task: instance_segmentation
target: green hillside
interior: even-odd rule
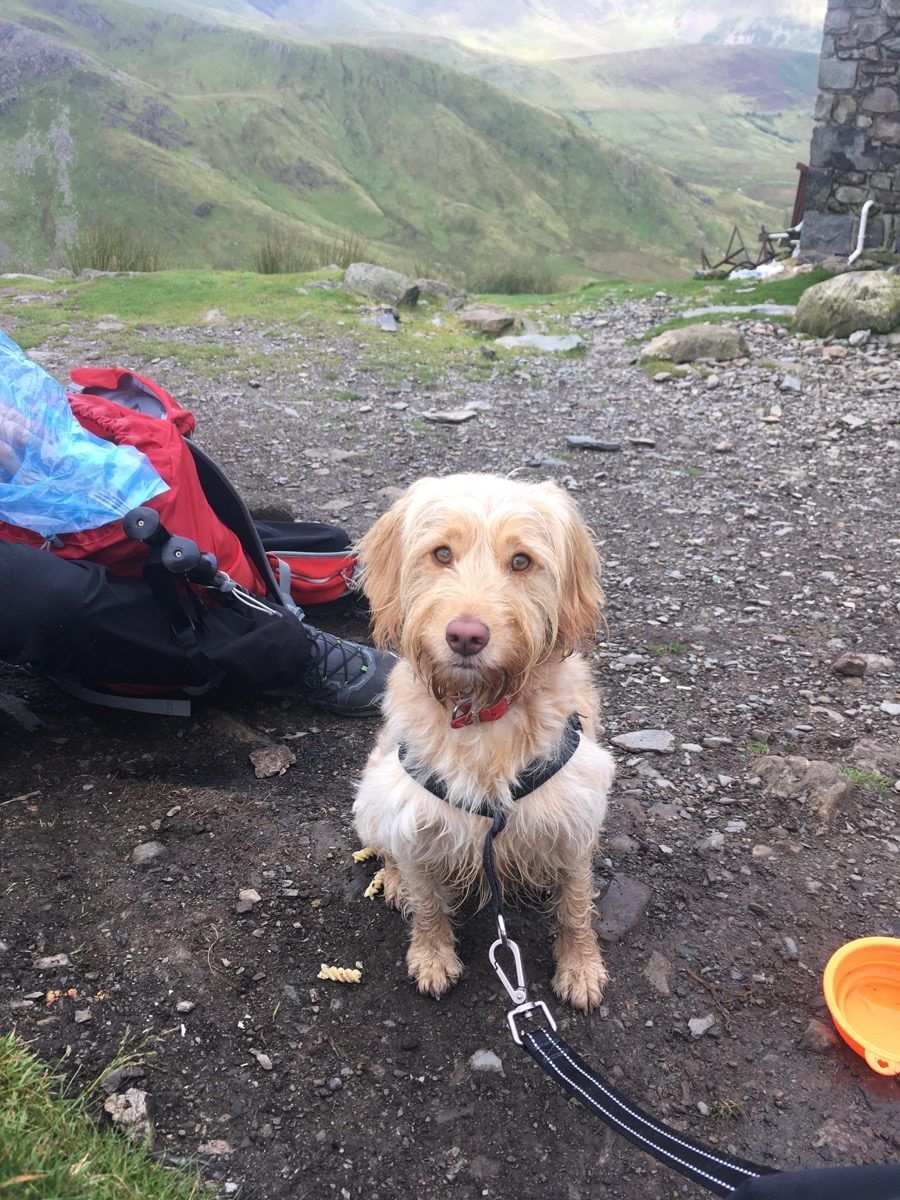
[[[387,44],[475,75],[527,101],[559,111],[591,131],[693,183],[723,190],[737,185],[746,194],[778,207],[769,220],[780,223],[790,209],[796,184],[795,162],[807,159],[817,85],[819,56],[801,51],[745,45],[684,45],[531,63],[497,55],[477,53],[445,38],[382,35],[366,39],[366,44]]]
[[[545,259],[565,273],[603,272],[641,278],[695,263],[702,238],[720,242],[730,219],[743,216],[750,228],[764,209],[745,200],[728,205],[584,131],[573,120],[523,102],[481,81],[398,51],[341,46],[309,46],[198,23],[111,0],[6,0],[0,31],[0,159],[12,166],[1,174],[2,262],[37,268],[58,257],[75,230],[98,216],[126,222],[157,237],[168,265],[247,266],[260,239],[273,228],[322,243],[348,230],[362,237],[384,261],[465,275],[492,259],[524,254]]]

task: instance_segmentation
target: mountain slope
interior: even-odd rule
[[[558,267],[641,275],[693,263],[704,231],[720,238],[724,230],[708,197],[579,129],[571,120],[524,103],[484,83],[395,51],[299,45],[222,28],[213,28],[109,0],[6,0],[13,19],[0,24],[0,158],[13,165],[0,179],[6,261],[39,265],[65,244],[75,227],[98,215],[125,220],[164,239],[168,261],[180,264],[246,265],[262,234],[274,228],[321,240],[349,230],[369,240],[385,257],[460,270],[476,269],[485,258],[525,254],[551,259]]]
[[[472,49],[511,55],[530,60],[637,49],[676,42],[772,46],[818,53],[826,0],[679,0],[204,0],[141,0],[150,5],[172,11],[216,13],[217,17],[253,25],[283,25],[304,36],[341,40],[365,38],[373,33],[451,38]]]

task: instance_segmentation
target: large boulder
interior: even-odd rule
[[[900,328],[900,278],[885,271],[866,271],[845,273],[809,287],[800,298],[794,319],[797,330],[817,337],[845,338],[855,331],[864,329],[885,334]]]
[[[465,290],[461,287],[440,280],[429,278],[417,278],[414,282],[422,296],[428,296],[440,299],[455,299],[465,296]]]
[[[501,306],[489,304],[474,304],[460,310],[458,314],[459,321],[464,325],[488,336],[496,337],[505,333],[514,327],[516,318],[513,312]]]
[[[740,332],[731,325],[704,323],[698,323],[667,331],[654,338],[641,349],[640,360],[662,360],[677,363],[684,363],[704,359],[726,361],[749,356],[749,350]]]
[[[419,298],[419,288],[411,278],[393,270],[373,264],[360,262],[351,264],[347,267],[344,277],[344,285],[347,289],[380,301],[400,305],[415,305]]]

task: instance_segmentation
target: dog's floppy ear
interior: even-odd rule
[[[361,569],[361,585],[369,601],[373,619],[373,636],[377,646],[387,649],[399,649],[403,620],[401,576],[403,541],[401,532],[408,499],[403,495],[388,511],[382,515],[357,544]]]
[[[600,582],[600,558],[591,532],[582,520],[574,503],[567,494],[563,493],[566,512],[564,527],[566,568],[562,584],[562,592],[559,616],[559,639],[567,653],[571,653],[581,645],[593,645],[596,638],[604,596]]]

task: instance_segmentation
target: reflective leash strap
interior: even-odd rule
[[[553,1031],[543,1028],[523,1034],[522,1045],[541,1067],[587,1109],[598,1116],[617,1132],[661,1162],[717,1195],[726,1196],[748,1180],[776,1172],[770,1168],[712,1150],[657,1121],[620,1094],[586,1064],[568,1044]]]
[[[498,810],[484,842],[483,862],[496,918],[498,936],[489,949],[489,960],[514,1006],[507,1016],[513,1040],[524,1048],[546,1073],[591,1112],[644,1151],[716,1195],[727,1196],[749,1180],[776,1173],[773,1169],[715,1151],[672,1129],[642,1111],[590,1068],[556,1032],[556,1024],[546,1004],[528,999],[521,953],[516,943],[508,937],[502,907],[502,899],[493,858],[493,842],[506,826],[506,815]],[[515,977],[512,981],[497,959],[501,949],[511,955]],[[533,1021],[537,1017],[547,1026],[523,1031],[522,1025]]]

